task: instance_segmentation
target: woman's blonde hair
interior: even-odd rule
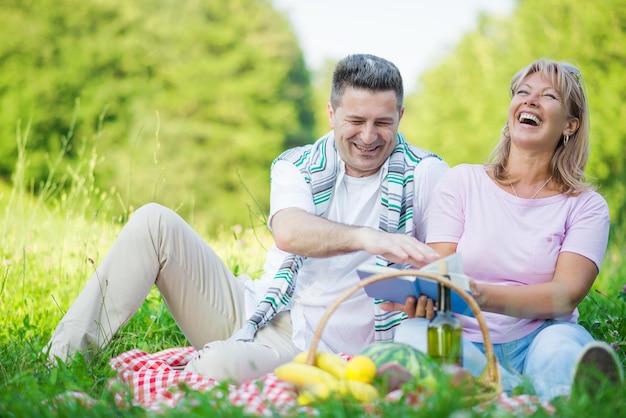
[[[569,117],[577,118],[580,124],[577,130],[568,138],[564,137],[557,145],[551,160],[551,172],[553,180],[559,185],[562,193],[574,195],[593,188],[590,184],[586,183],[584,170],[589,157],[589,113],[582,75],[578,69],[569,63],[552,61],[542,57],[516,73],[511,80],[510,91],[512,97],[522,82],[530,75],[536,72],[540,73],[546,80],[551,80],[556,90],[563,99]],[[511,182],[506,169],[511,145],[508,123],[503,130],[500,141],[492,153],[490,160],[493,165],[495,179],[503,184],[507,184]]]

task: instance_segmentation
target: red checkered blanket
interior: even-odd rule
[[[180,347],[149,354],[136,349],[121,354],[110,360],[111,367],[117,371],[117,377],[108,385],[114,392],[116,401],[123,406],[127,401],[126,394],[130,393],[131,403],[151,411],[162,413],[177,405],[189,390],[203,392],[222,391],[218,396],[222,397],[225,391],[227,399],[232,405],[242,407],[246,413],[259,416],[288,415],[302,410],[296,403],[297,394],[293,385],[280,380],[273,374],[268,374],[257,380],[238,385],[222,385],[214,379],[192,372],[188,372],[181,369],[192,357],[194,353],[193,347]],[[550,403],[541,402],[535,397],[524,395],[512,397],[502,394],[494,401],[501,408],[513,415],[521,417],[532,414],[542,407],[549,414],[554,412],[554,407]],[[392,402],[403,400],[418,405],[420,400],[410,396],[402,396],[397,391],[388,394],[385,400]],[[72,392],[64,395],[75,398],[88,405],[94,401],[85,394]],[[120,383],[125,390],[116,390]]]
[[[174,407],[185,394],[185,389],[207,392],[220,386],[216,380],[203,375],[178,369],[186,364],[193,357],[194,347],[171,348],[151,355],[139,350],[132,350],[121,354],[110,361],[111,366],[118,372],[118,379],[130,388],[133,403],[152,411],[163,412],[166,408]],[[256,381],[251,381],[237,386],[227,385],[228,400],[234,405],[243,407],[246,412],[261,416],[271,416],[278,412],[296,408],[296,394],[292,385],[278,379],[271,373]],[[117,399],[122,402],[121,395]]]

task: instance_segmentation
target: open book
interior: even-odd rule
[[[364,286],[367,295],[373,298],[404,304],[407,296],[411,295],[418,298],[422,293],[435,301],[438,299],[438,282],[432,279],[416,276],[398,276]],[[453,283],[471,294],[469,284],[469,278],[463,274],[462,261],[459,253],[455,253],[425,266],[419,271],[438,274],[440,261],[448,262],[448,275]],[[396,268],[367,264],[363,264],[356,269],[361,281],[371,276],[386,273],[397,272]],[[467,302],[453,290],[451,290],[451,303],[452,311],[459,314],[474,316]]]

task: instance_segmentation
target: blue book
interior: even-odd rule
[[[367,285],[364,289],[369,297],[397,303],[404,304],[407,297],[411,295],[417,298],[423,294],[436,302],[438,298],[438,282],[429,278],[416,276],[398,276]],[[448,262],[448,276],[453,283],[471,295],[469,284],[469,277],[463,274],[460,254],[456,253],[423,267],[420,271],[438,274],[439,262],[443,260]],[[398,272],[397,268],[367,264],[363,264],[356,269],[361,281],[374,275]],[[474,316],[467,302],[455,291],[451,289],[451,308],[454,313],[470,316]]]

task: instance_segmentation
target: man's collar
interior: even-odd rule
[[[338,168],[337,183],[341,182],[346,175],[345,167],[345,163],[338,154],[338,164],[339,170]],[[379,176],[382,181],[387,175],[390,158],[388,157],[380,168],[375,175]]]

